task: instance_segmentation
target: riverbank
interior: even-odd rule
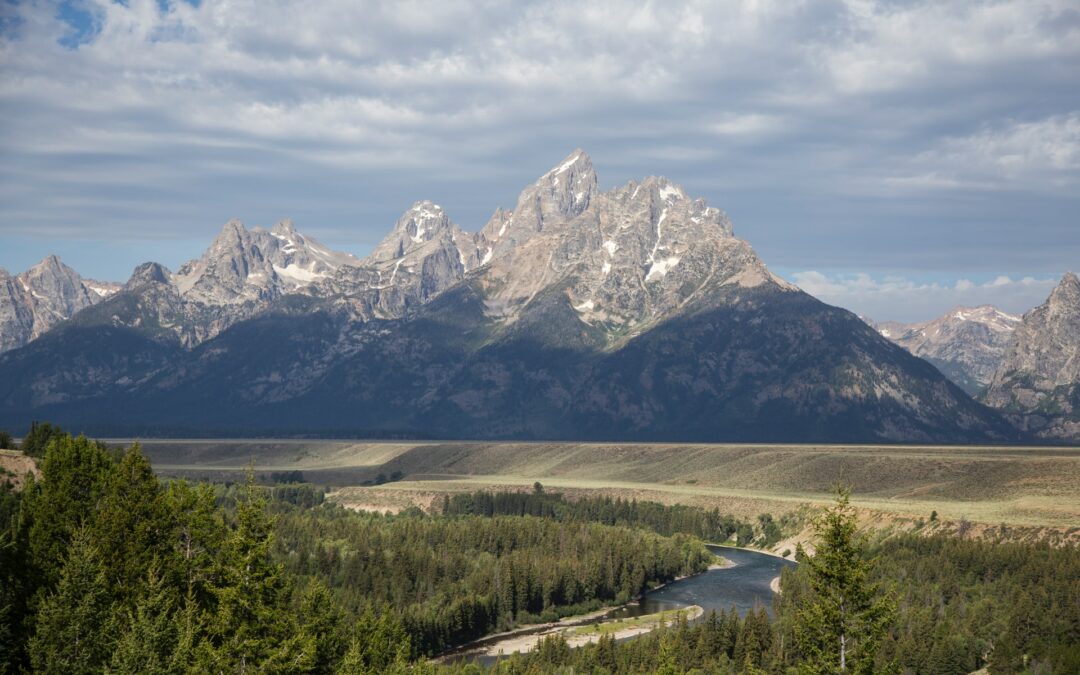
[[[541,637],[582,626],[599,626],[621,622],[625,623],[629,619],[617,619],[607,622],[593,623],[596,619],[619,610],[637,606],[646,594],[658,592],[673,584],[716,570],[728,569],[736,566],[735,562],[716,554],[719,562],[711,564],[705,571],[679,577],[652,588],[625,604],[605,607],[588,613],[566,617],[554,622],[524,625],[513,629],[485,636],[431,659],[431,663],[447,663],[463,658],[496,656],[501,653],[508,654],[518,651],[530,651]],[[638,626],[625,625],[625,635],[616,635],[617,639],[639,635],[652,630],[655,626],[643,630]],[[691,620],[700,617],[704,610],[698,607],[702,611],[686,619]],[[568,642],[575,646],[568,636]],[[522,644],[529,648],[521,649]]]
[[[708,546],[716,548],[729,549],[739,551],[749,551],[791,562],[794,558],[781,555],[772,551],[755,548],[734,546],[729,544],[723,544],[707,543]]]
[[[575,648],[598,641],[602,636],[609,635],[618,640],[634,637],[650,632],[662,626],[668,626],[680,620],[692,621],[701,617],[705,613],[702,607],[695,605],[686,608],[661,612],[638,617],[614,619],[595,623],[584,623],[586,619],[580,617],[575,624],[555,624],[551,628],[526,634],[510,635],[472,651],[455,653],[454,658],[467,657],[496,657],[518,653],[527,653],[533,651],[544,638],[560,634],[571,648]],[[597,618],[594,612],[589,618]]]

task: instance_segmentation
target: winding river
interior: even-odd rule
[[[772,615],[772,601],[774,593],[769,586],[785,567],[793,567],[795,563],[775,556],[753,550],[722,546],[709,546],[710,550],[729,561],[731,566],[712,569],[700,574],[672,582],[658,589],[648,592],[639,602],[626,605],[596,616],[585,623],[597,623],[614,619],[641,616],[694,605],[702,606],[706,616],[710,610],[729,610],[733,605],[741,615],[758,606],[764,606]],[[497,646],[507,639],[501,635],[482,639],[446,654],[440,660],[452,661],[474,659],[487,665],[495,661],[497,657],[481,655],[487,650]],[[543,632],[547,626],[513,632],[518,637]]]
[[[709,546],[710,550],[734,564],[730,567],[710,570],[704,573],[674,582],[646,594],[638,604],[625,606],[608,614],[605,618],[619,618],[627,616],[638,616],[693,605],[701,606],[707,615],[710,610],[728,610],[734,605],[742,615],[759,605],[764,606],[771,615],[773,592],[770,587],[772,580],[779,576],[783,567],[793,567],[795,563],[778,557],[752,550],[718,546]]]

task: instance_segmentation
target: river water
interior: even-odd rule
[[[709,550],[731,562],[734,566],[718,569],[712,569],[700,574],[672,582],[661,588],[649,592],[638,602],[614,609],[588,623],[597,623],[613,619],[640,616],[695,605],[702,606],[706,617],[711,610],[729,610],[733,605],[741,615],[759,606],[765,607],[771,616],[773,593],[769,585],[785,567],[793,567],[795,563],[781,558],[752,550],[710,545]],[[497,657],[477,656],[476,650],[498,642],[498,638],[487,638],[455,650],[444,656],[450,660],[473,660],[489,666]]]
[[[691,605],[700,605],[707,615],[710,610],[728,610],[734,605],[741,615],[759,605],[764,606],[771,614],[773,593],[770,587],[771,581],[778,576],[784,567],[793,567],[796,563],[756,551],[729,547],[709,546],[710,550],[734,563],[733,567],[713,570],[668,584],[662,588],[647,593],[639,603],[615,610],[604,618],[615,618],[644,615]]]

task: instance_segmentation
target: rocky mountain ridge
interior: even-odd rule
[[[517,320],[520,310],[545,290],[559,283],[583,323],[599,328],[613,343],[679,311],[688,301],[706,299],[710,287],[731,284],[748,288],[767,283],[789,291],[795,288],[770,273],[746,242],[735,237],[726,215],[662,177],[651,177],[602,193],[590,157],[578,150],[523,191],[514,210],[497,209],[483,229],[471,234],[452,222],[439,205],[421,200],[404,213],[384,239],[363,259],[330,250],[298,232],[290,221],[282,221],[268,231],[229,220],[201,258],[186,263],[173,274],[158,264],[151,284],[146,283],[144,265],[109,303],[79,318],[85,323],[102,323],[152,329],[162,338],[172,334],[188,349],[265,310],[286,295],[299,295],[359,320],[400,318],[470,276],[483,287],[487,314],[508,325]]]
[[[0,422],[31,415],[102,433],[292,433],[436,436],[451,438],[574,438],[578,439],[1003,442],[1017,434],[999,415],[972,400],[931,366],[885,339],[849,312],[823,304],[772,274],[722,213],[663,177],[650,177],[602,192],[590,158],[578,149],[522,191],[513,210],[499,209],[479,232],[466,232],[432,201],[413,204],[369,256],[359,260],[329,251],[283,224],[267,232],[230,222],[203,256],[172,273],[155,263],[141,266],[122,290],[22,348],[0,355]]]
[[[931,362],[948,377],[971,395],[977,395],[988,386],[1004,355],[1013,333],[1021,318],[988,305],[976,307],[957,307],[938,318],[930,321],[907,324],[892,322],[869,322],[885,337],[917,356]]]
[[[36,265],[14,276],[0,267],[0,352],[19,347],[36,338],[57,324],[70,318],[79,311],[107,298],[119,290],[119,284],[84,279],[54,255],[50,255]]]
[[[1080,279],[1071,272],[1065,275],[1043,304],[1025,314],[1020,322],[985,395],[988,404],[1011,414],[1018,425],[1045,439],[1080,439]]]

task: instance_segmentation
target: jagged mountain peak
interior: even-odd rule
[[[491,261],[484,274],[488,315],[509,324],[517,321],[536,298],[544,299],[545,289],[563,287],[572,316],[615,341],[702,303],[738,301],[739,293],[716,292],[720,287],[753,288],[765,285],[784,291],[795,289],[770,273],[746,242],[735,238],[727,216],[701,199],[692,199],[683,188],[663,176],[650,176],[604,193],[596,188],[596,175],[586,154],[576,151],[523,192],[513,213],[498,210],[478,236],[484,262]],[[578,190],[567,197],[568,186]],[[587,187],[578,191],[579,180]]]
[[[1063,304],[1067,306],[1077,306],[1080,302],[1080,279],[1072,272],[1066,272],[1058,284],[1051,293],[1048,299],[1048,303],[1053,304]]]
[[[350,254],[330,250],[312,238],[300,233],[290,219],[279,221],[269,231],[257,226],[249,230],[236,218],[225,223],[219,234],[201,257],[182,266],[173,277],[179,292],[185,299],[211,306],[250,303],[262,303],[331,275],[343,266],[359,264],[359,260]]]
[[[482,257],[486,261],[500,256],[508,250],[528,241],[539,233],[567,224],[587,211],[599,194],[598,179],[590,157],[578,148],[522,191],[512,212],[498,211],[477,236],[486,250]]]
[[[564,158],[563,160],[553,167],[536,181],[537,184],[553,181],[565,174],[586,176],[590,174],[595,176],[595,172],[591,158],[584,150],[577,148]]]
[[[224,245],[227,246],[240,242],[248,238],[250,233],[243,223],[240,219],[232,218],[225,223],[220,231],[211,244],[211,247]]]
[[[285,218],[276,223],[271,229],[271,234],[286,236],[296,232],[295,223],[289,218]]]
[[[0,352],[23,345],[48,330],[53,326],[72,317],[75,313],[101,300],[103,296],[88,286],[77,272],[62,262],[57,255],[49,255],[25,271],[14,276],[4,273],[0,274]]]
[[[25,289],[39,299],[44,300],[50,303],[62,295],[68,297],[61,304],[89,305],[93,302],[88,299],[84,303],[81,298],[76,301],[76,297],[90,293],[83,285],[81,276],[73,269],[62,262],[58,256],[50,255],[18,276]]]
[[[170,284],[172,276],[171,272],[164,266],[156,262],[147,262],[139,265],[135,268],[131,276],[124,286],[125,290],[130,290],[135,289],[147,283]]]
[[[598,178],[590,157],[584,151],[577,149],[535,182],[536,194],[531,194],[528,188],[519,200],[519,205],[535,200],[535,205],[541,212],[553,210],[565,217],[573,217],[587,209],[598,188]]]
[[[429,200],[423,200],[417,202],[405,212],[395,225],[394,231],[406,234],[413,244],[422,244],[433,239],[450,228],[451,223],[448,216],[441,206]]]
[[[56,278],[64,278],[71,279],[78,278],[78,273],[73,269],[63,263],[59,256],[51,253],[36,264],[32,266],[20,276],[27,279]]]
[[[398,219],[390,232],[373,250],[371,254],[364,259],[365,262],[375,264],[399,259],[423,247],[431,241],[445,239],[453,236],[460,230],[452,224],[448,216],[441,206],[429,200],[422,200],[415,203]]]
[[[967,322],[985,325],[992,330],[1011,332],[1022,319],[1020,316],[1011,314],[991,305],[980,305],[975,307],[963,306],[955,306],[938,321]]]
[[[351,254],[332,250],[313,238],[298,231],[291,219],[284,219],[273,226],[269,233],[274,241],[266,240],[260,243],[267,251],[267,258],[276,265],[286,267],[293,264],[314,274],[328,274],[344,266],[354,266],[360,264],[360,260]]]
[[[55,254],[49,254],[38,263],[31,267],[30,271],[42,269],[49,269],[53,270],[64,269],[72,269],[63,263],[59,256]]]

